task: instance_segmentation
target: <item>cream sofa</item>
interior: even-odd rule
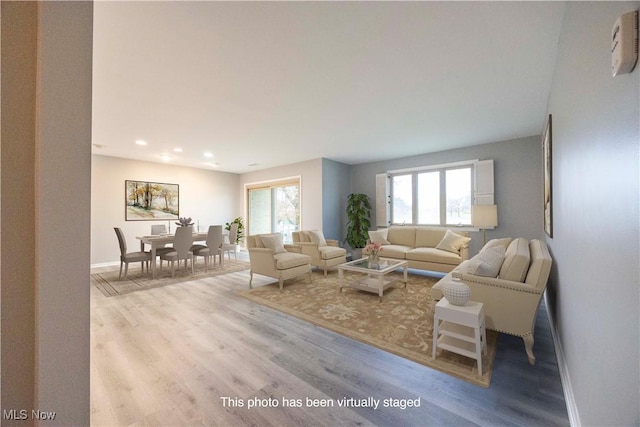
[[[323,269],[325,278],[327,275],[327,269],[346,262],[346,249],[339,247],[338,240],[326,239],[321,231],[317,230],[311,230],[309,231],[300,231],[292,232],[292,240],[301,253],[310,257],[310,264]]]
[[[448,273],[468,258],[468,243],[470,239],[467,232],[436,228],[413,226],[392,226],[386,229],[369,232],[370,241],[382,244],[382,250],[379,257],[407,260],[409,268],[414,268]],[[363,250],[363,255],[367,255],[367,251]]]
[[[533,352],[535,321],[538,308],[547,283],[552,263],[546,244],[542,241],[517,238],[512,241],[508,239],[495,239],[487,243],[480,253],[456,268],[432,287],[431,294],[434,304],[443,297],[442,288],[450,280],[460,280],[467,284],[471,290],[471,300],[484,303],[485,320],[487,328],[523,338],[530,364],[536,363]]]

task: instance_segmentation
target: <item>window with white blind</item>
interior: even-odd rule
[[[394,224],[432,225],[433,226],[471,226],[471,208],[473,204],[493,204],[493,160],[477,161],[477,160],[386,172],[388,173],[376,175],[376,222],[379,227]]]
[[[291,232],[299,230],[300,218],[300,178],[294,178],[278,181],[251,184],[247,186],[247,200],[248,214],[247,227],[249,235],[275,233],[282,233],[284,243],[292,243]]]

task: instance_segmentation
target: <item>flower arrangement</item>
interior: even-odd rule
[[[379,253],[384,250],[383,249],[382,244],[375,242],[370,242],[364,247],[365,252],[371,255],[375,258],[379,257]]]
[[[179,220],[179,222],[176,222],[176,225],[183,226],[188,226],[193,225],[192,218],[190,217],[180,217]]]

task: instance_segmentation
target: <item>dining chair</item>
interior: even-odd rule
[[[151,235],[156,235],[165,234],[167,229],[165,225],[163,224],[158,224],[154,225],[151,225]]]
[[[229,234],[228,235],[229,243],[224,243],[222,247],[222,251],[227,253],[230,261],[230,255],[232,251],[237,262],[237,248],[236,244],[238,228],[238,224],[233,222],[230,226]]]
[[[205,263],[205,273],[207,270],[209,261],[212,260],[215,266],[215,257],[218,256],[220,261],[220,267],[223,261],[222,246],[223,240],[222,225],[213,225],[209,227],[205,245],[197,244],[192,246],[191,249],[197,262],[197,256],[203,256]]]
[[[135,252],[131,252],[127,253],[126,239],[121,229],[115,226],[114,229],[118,239],[120,251],[120,267],[119,280],[122,276],[122,268],[124,263],[125,268],[124,277],[126,280],[128,272],[128,267],[129,263],[134,262],[141,262],[141,267],[143,273],[144,271],[144,265],[146,261],[147,267],[147,272],[149,272],[149,262],[151,259],[151,253],[143,251]]]
[[[175,261],[178,261],[178,268],[180,265],[180,261],[185,259],[185,271],[186,271],[189,259],[191,263],[192,274],[194,274],[193,253],[190,249],[193,244],[193,230],[192,226],[184,226],[176,229],[173,247],[171,251],[164,254],[160,255],[160,260],[166,260],[171,262],[172,273],[172,277],[175,277]],[[162,263],[161,261],[160,269],[162,269]]]
[[[151,235],[155,235],[166,234],[167,230],[166,225],[162,224],[151,225]],[[165,244],[161,247],[156,248],[156,256],[159,257],[163,254],[173,251],[173,248],[169,244]],[[160,266],[162,266],[162,258],[160,261]]]

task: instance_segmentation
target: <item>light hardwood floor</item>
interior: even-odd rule
[[[249,273],[245,271],[110,298],[104,297],[93,285],[91,292],[91,425],[118,426],[141,425],[166,426],[244,426],[353,425],[406,426],[481,425],[537,426],[569,425],[547,317],[543,306],[538,314],[535,349],[537,365],[529,366],[521,339],[500,334],[491,387],[481,388],[246,300],[236,294],[248,287]],[[344,397],[358,399],[380,399],[379,408],[338,407],[338,401]],[[382,408],[383,401],[390,398],[412,400],[421,404],[416,408]],[[333,401],[333,408],[312,408],[306,398]],[[301,400],[302,407],[284,407],[283,400]],[[253,280],[256,286],[273,282],[270,278],[258,276]],[[266,407],[247,408],[253,401]]]

